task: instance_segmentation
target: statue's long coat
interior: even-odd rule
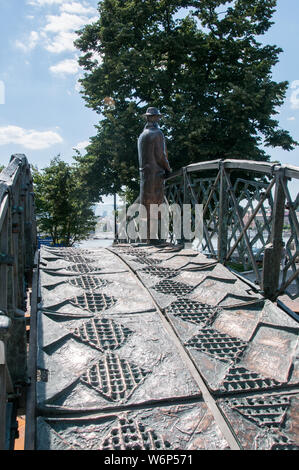
[[[140,203],[145,206],[149,206],[149,204],[162,204],[164,201],[164,179],[165,171],[171,171],[167,157],[166,145],[164,136],[157,124],[148,123],[139,137],[138,142],[138,150],[140,177]]]

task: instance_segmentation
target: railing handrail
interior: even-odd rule
[[[0,413],[1,417],[0,436],[0,450],[6,449],[5,435],[6,419],[5,415],[8,393],[17,396],[19,387],[26,384],[28,379],[27,374],[26,320],[25,315],[27,304],[26,296],[31,284],[31,280],[34,262],[34,255],[37,245],[35,216],[34,211],[33,184],[29,163],[25,155],[17,154],[12,156],[8,165],[0,174],[0,308],[0,339],[2,347],[2,360],[5,364],[0,364],[2,389],[0,395]]]
[[[285,176],[287,177],[299,179],[299,167],[293,165],[287,164],[282,164],[275,162],[264,162],[248,160],[230,159],[218,159],[214,160],[199,162],[188,165],[176,171],[167,177],[166,182],[178,176],[182,176],[184,170],[188,173],[204,171],[211,170],[219,170],[221,164],[226,169],[237,169],[250,171],[258,173],[263,173],[268,175],[272,175],[274,170],[281,168],[285,171]]]

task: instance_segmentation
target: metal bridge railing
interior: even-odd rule
[[[7,431],[6,421],[8,421],[7,411],[15,406],[20,390],[27,380],[27,355],[26,322],[25,313],[27,309],[28,297],[28,290],[31,286],[35,252],[37,247],[36,226],[34,211],[34,198],[30,168],[25,155],[13,155],[8,166],[0,174],[0,449],[7,449],[12,441],[6,437]]]
[[[200,251],[209,254],[220,262],[240,271],[252,271],[253,280],[258,284],[266,297],[273,300],[286,291],[293,299],[299,295],[299,225],[298,221],[299,209],[299,167],[274,163],[259,162],[244,160],[215,160],[188,165],[166,179],[166,198],[169,204],[203,204],[203,239]],[[290,185],[298,194],[291,196]]]

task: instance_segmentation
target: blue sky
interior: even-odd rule
[[[0,37],[1,41],[0,62],[0,163],[6,164],[13,153],[25,153],[31,163],[41,168],[47,166],[52,158],[60,153],[64,160],[71,162],[75,147],[83,151],[88,139],[96,133],[94,127],[98,120],[98,115],[93,111],[85,107],[85,103],[80,95],[77,82],[81,72],[77,64],[78,51],[73,47],[74,31],[97,17],[97,0],[0,0]],[[289,130],[294,138],[299,142],[299,91],[298,34],[299,0],[279,0],[274,18],[275,23],[263,38],[263,42],[279,45],[284,51],[280,56],[280,61],[273,70],[273,78],[277,81],[289,81],[289,87],[284,105],[280,108],[279,121],[282,128]],[[279,149],[268,150],[274,160],[299,166],[299,147],[290,153]]]

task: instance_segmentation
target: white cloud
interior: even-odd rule
[[[86,12],[90,12],[95,10],[93,7],[89,6],[88,2],[86,1],[82,1],[80,2],[72,0],[27,0],[27,4],[34,6],[41,7],[49,5],[61,5],[60,9],[68,9],[69,11]]]
[[[295,90],[291,93],[290,99],[291,107],[293,109],[299,109],[299,80],[296,80],[291,83],[291,89]]]
[[[31,32],[29,40],[23,41],[16,41],[16,46],[26,52],[34,48],[37,44],[52,54],[69,53],[69,58],[53,64],[49,68],[50,72],[59,76],[76,75],[81,71],[77,61],[77,50],[73,42],[78,38],[76,31],[81,29],[86,25],[98,20],[97,11],[89,2],[82,0],[27,0],[27,4],[36,7],[50,7],[54,9],[50,11],[46,10],[46,13],[42,17],[44,21],[38,31]],[[97,63],[101,63],[101,58],[98,53],[94,58]],[[78,84],[75,88],[78,89]]]
[[[27,4],[34,6],[43,6],[47,5],[60,4],[64,2],[66,0],[28,0]]]
[[[294,121],[296,119],[293,115],[292,117],[289,117],[288,120],[290,121]]]
[[[39,33],[35,31],[31,31],[29,38],[28,38],[23,42],[18,40],[17,39],[15,43],[16,47],[24,51],[24,52],[28,52],[33,49],[35,48],[38,43],[39,39]]]
[[[88,22],[88,18],[81,16],[64,12],[59,15],[47,15],[46,20],[47,18],[47,23],[43,31],[49,32],[58,33],[62,31],[72,31],[76,30],[80,28]]]
[[[50,71],[55,74],[65,75],[66,74],[76,74],[79,70],[79,65],[77,60],[75,59],[66,59],[50,67]]]
[[[81,3],[74,1],[70,2],[72,3],[63,3],[60,8],[60,10],[68,13],[83,14],[83,15],[90,14],[94,14],[96,13],[96,9],[90,6],[86,6]]]
[[[32,5],[30,6],[43,7],[49,5],[61,5],[60,8],[63,11],[68,11],[68,12],[84,14],[89,13],[93,13],[95,12],[95,8],[91,7],[86,1],[80,2],[72,0],[28,0],[26,4]]]
[[[64,142],[62,138],[57,132],[49,131],[45,131],[29,130],[16,126],[5,126],[0,128],[0,145],[14,144],[23,146],[24,148],[34,150],[39,150],[48,148],[56,144]]]
[[[90,146],[90,142],[88,141],[81,141],[83,142],[79,142],[74,148],[78,150],[84,150],[89,144]]]
[[[47,39],[47,43],[45,47],[49,52],[54,53],[60,53],[66,51],[75,51],[76,49],[74,45],[74,41],[77,37],[76,33],[70,32],[64,32],[62,31],[52,39],[52,42],[48,37]]]
[[[93,22],[97,20],[97,17],[90,17],[88,13],[93,13],[96,11],[92,8],[86,7],[77,2],[72,2],[70,3],[63,3],[60,8],[60,13],[56,15],[46,15],[46,23],[42,29],[41,34],[45,39],[45,48],[52,53],[60,53],[66,51],[74,51],[75,47],[73,43],[78,37],[75,31],[79,30],[85,25]]]

